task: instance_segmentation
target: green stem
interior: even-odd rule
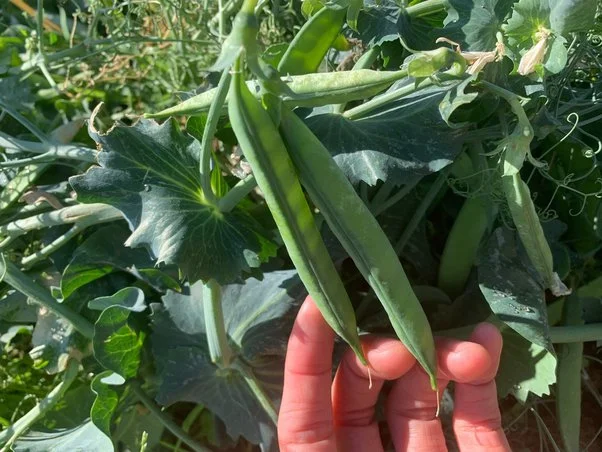
[[[182,428],[187,434],[191,427],[202,412],[205,408],[203,404],[198,404],[188,413],[182,424]],[[182,441],[179,437],[174,448],[174,452],[179,452]]]
[[[10,105],[5,102],[0,98],[0,108],[4,110],[14,118],[18,122],[32,133],[38,139],[43,142],[48,142],[47,136],[36,126],[26,118]]]
[[[529,120],[521,104],[521,97],[512,92],[486,81],[482,81],[483,86],[484,86],[490,91],[503,98],[510,106],[512,110],[517,117],[520,125],[529,129],[532,136],[533,132]]]
[[[400,201],[412,191],[416,186],[420,180],[420,178],[418,178],[413,181],[407,184],[393,195],[385,201],[378,205],[373,209],[373,214],[375,217],[379,215]]]
[[[167,429],[175,436],[180,439],[194,451],[197,452],[211,452],[209,449],[199,444],[164,412],[161,409],[142,388],[139,382],[135,380],[129,382],[129,384],[135,394],[138,398],[146,407],[163,425]]]
[[[238,370],[245,380],[251,390],[267,414],[276,426],[278,422],[278,416],[277,411],[272,401],[258,381],[252,371],[238,361],[235,361],[231,367]]]
[[[398,100],[406,96],[429,86],[433,85],[434,82],[429,78],[417,83],[411,83],[397,89],[378,96],[362,104],[343,113],[344,117],[350,120],[358,119],[366,116],[372,112],[388,104],[393,101]]]
[[[204,196],[207,201],[214,205],[218,202],[211,185],[211,168],[212,146],[213,139],[217,126],[222,108],[225,102],[231,79],[229,68],[226,68],[223,72],[219,81],[215,97],[209,109],[207,120],[203,132],[200,157],[200,168],[201,184]]]
[[[76,223],[73,227],[46,246],[21,260],[21,266],[25,269],[29,269],[38,262],[44,259],[68,243],[73,238],[87,228],[87,225],[80,223]]]
[[[63,209],[43,213],[14,221],[4,225],[0,225],[0,235],[7,235],[11,237],[17,237],[25,234],[30,231],[50,227],[74,223],[76,223],[88,226],[117,220],[123,218],[121,212],[117,209],[109,205],[97,203],[98,204],[79,204],[62,208]]]
[[[394,248],[397,254],[400,255],[421,221],[424,217],[428,208],[429,208],[435,198],[447,181],[447,177],[448,169],[446,168],[441,171],[437,178],[431,186],[419,205]]]
[[[0,132],[0,146],[7,150],[11,150],[41,154],[55,158],[62,158],[92,163],[96,163],[97,151],[93,149],[75,145],[56,144],[47,142],[36,142],[21,140],[13,137],[4,133]],[[12,162],[6,162],[1,165],[6,166]]]
[[[229,212],[257,186],[257,182],[252,174],[241,180],[224,195],[218,202],[219,210],[224,213]]]
[[[416,18],[438,13],[446,10],[449,6],[449,2],[446,0],[426,0],[419,3],[405,8],[405,12],[412,18]]]
[[[16,440],[22,435],[40,418],[48,411],[54,407],[75,380],[79,371],[79,362],[74,359],[70,359],[63,377],[63,380],[42,400],[26,414],[12,425],[0,433],[0,443],[5,443],[0,452],[9,451]]]
[[[564,326],[556,326],[550,328],[550,336],[552,343],[572,343],[579,342],[602,341],[602,323],[593,323],[591,324]]]
[[[6,283],[56,314],[64,318],[72,324],[76,330],[88,339],[92,339],[94,335],[94,327],[92,323],[65,305],[56,301],[47,290],[35,283],[32,279],[22,272],[5,257],[4,254],[0,254],[0,280]]]
[[[221,288],[215,280],[211,279],[207,283],[203,285],[202,297],[204,317],[209,350],[212,362],[221,368],[228,368],[232,362],[233,354],[229,344],[228,337],[226,332],[222,307]]]

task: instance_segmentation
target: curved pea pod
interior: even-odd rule
[[[527,185],[521,178],[519,172],[509,176],[502,176],[502,183],[509,209],[515,226],[531,262],[542,279],[546,287],[556,296],[563,296],[571,293],[553,270],[553,256],[549,245],[546,239]]]
[[[426,316],[409,282],[398,257],[381,227],[335,162],[328,151],[297,115],[285,107],[282,112],[281,123],[281,131],[293,162],[297,168],[301,182],[308,192],[312,200],[320,210],[329,226],[355,263],[358,268],[375,292],[386,311],[398,337],[428,373],[435,389],[437,363],[433,336]]]
[[[315,72],[324,58],[329,49],[338,36],[344,24],[347,14],[347,9],[339,7],[323,7],[309,19],[295,36],[293,40],[287,49],[278,66],[278,71],[283,74],[297,75]]]
[[[333,330],[347,342],[362,361],[366,363],[358,336],[355,314],[347,293],[323,242],[285,146],[270,116],[248,89],[240,73],[236,72],[232,78],[230,91],[232,95],[228,108],[231,124],[244,154],[251,165],[259,187],[263,192],[268,206],[279,230],[285,245],[302,281],[326,320]]]
[[[280,95],[285,105],[294,106],[317,107],[327,105],[366,99],[382,92],[398,80],[407,77],[407,71],[378,71],[367,69],[361,69],[352,71],[319,73],[281,78],[287,85],[288,89]],[[217,89],[215,88],[188,99],[173,107],[168,108],[157,113],[145,114],[146,118],[162,118],[177,115],[189,115],[207,111],[216,97]],[[255,98],[261,98],[261,90],[258,81],[247,81],[247,87]]]

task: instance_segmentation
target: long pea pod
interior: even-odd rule
[[[310,74],[281,78],[288,88],[280,96],[285,105],[314,107],[366,99],[382,92],[398,80],[407,76],[407,71],[378,71],[367,69],[348,71]],[[215,100],[218,90],[214,88],[190,98],[174,106],[155,113],[146,113],[145,118],[162,118],[177,115],[189,115],[207,111]],[[247,81],[247,87],[258,100],[261,96],[260,84],[256,81]]]
[[[519,172],[509,176],[502,176],[502,185],[505,193],[508,206],[515,226],[531,262],[543,280],[545,287],[550,289],[555,296],[569,295],[571,291],[567,289],[553,269],[553,256],[549,245],[546,239],[527,185],[521,178]]]
[[[339,34],[344,24],[347,13],[347,8],[335,7],[323,7],[308,20],[296,35],[287,49],[278,66],[278,71],[283,74],[297,75],[315,72],[324,58],[328,50]]]
[[[385,233],[367,207],[358,196],[351,184],[339,168],[328,151],[306,125],[291,110],[283,108],[280,127],[291,157],[298,171],[302,184],[308,192],[312,200],[320,210],[332,230],[375,292],[386,311],[397,335],[430,376],[432,387],[436,389],[436,375],[437,365],[434,341],[427,318],[409,282],[398,257]]]
[[[313,216],[299,182],[283,141],[269,114],[247,88],[241,73],[235,69],[231,83],[231,96],[228,108],[231,123],[244,155],[250,163],[259,187],[263,192],[266,200],[286,247],[302,281],[326,320],[336,333],[348,343],[363,363],[367,363],[360,344],[353,307],[315,224]]]

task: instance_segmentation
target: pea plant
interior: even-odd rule
[[[596,0],[428,0],[406,3],[393,0],[305,0],[301,3],[229,0],[203,19],[220,51],[207,76],[211,86],[171,100],[171,105],[112,123],[112,101],[97,102],[87,122],[65,116],[61,125],[39,122],[13,90],[0,91],[0,332],[5,354],[16,353],[18,342],[30,336],[29,366],[52,386],[47,393],[39,389],[12,413],[0,412],[2,451],[115,450],[277,450],[276,426],[288,336],[299,304],[309,294],[339,338],[338,352],[349,346],[365,364],[359,336],[370,333],[398,337],[437,387],[434,335],[466,338],[478,322],[487,321],[499,327],[505,342],[496,384],[512,425],[529,410],[542,426],[536,404],[550,394],[556,402],[555,425],[542,425],[555,450],[579,451],[598,439],[581,433],[581,389],[597,351],[591,342],[602,341],[602,213],[601,136],[602,13]],[[0,88],[10,86],[15,75],[53,79],[55,55],[44,55],[43,40],[34,63],[1,59]],[[276,41],[286,33],[267,33],[262,28],[277,12],[287,18],[304,17],[292,40]],[[38,36],[44,36],[45,18],[42,2],[38,2]],[[8,48],[16,41],[7,35],[0,44]],[[18,391],[13,380],[2,391]],[[584,385],[600,401],[596,387]]]

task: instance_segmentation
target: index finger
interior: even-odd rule
[[[291,451],[329,451],[336,450],[330,390],[332,370],[332,356],[334,344],[334,334],[309,296],[301,308],[296,319],[288,344],[284,373],[284,387],[278,423],[278,433],[280,450],[284,452]]]

